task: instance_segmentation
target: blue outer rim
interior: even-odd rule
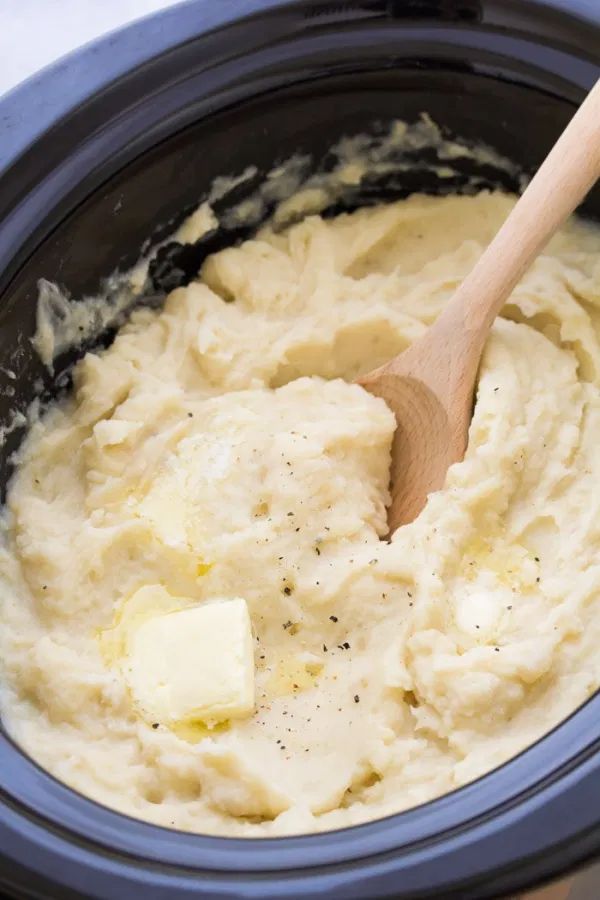
[[[23,756],[7,737],[0,734],[0,885],[22,892],[24,884],[42,896],[67,896],[69,890],[86,897],[130,898],[143,889],[149,899],[187,897],[306,898],[451,897],[484,899],[549,878],[600,854],[600,696],[596,696],[544,739],[501,768],[452,794],[407,812],[364,825],[325,834],[290,838],[248,840],[202,837],[162,829],[116,814],[72,792]],[[283,0],[232,0],[220,3],[189,0],[84,47],[0,99],[0,185],[9,183],[12,170],[33,146],[79,106],[107,91],[112,83],[200,34],[224,29],[244,17],[271,11],[289,15],[289,28],[309,28],[298,10],[301,4]],[[542,35],[546,15],[561,20],[567,13],[573,29],[600,29],[600,13],[593,0],[531,2],[522,20],[523,33],[514,36],[524,4],[503,0],[488,0],[484,25],[501,31],[506,21],[513,30],[506,43],[530,37],[547,45],[546,69],[561,65],[561,53],[571,60],[572,99],[592,83],[598,63]],[[0,232],[0,273],[39,214],[32,196],[6,209]],[[332,17],[352,14],[361,21],[384,15],[390,3],[315,3]],[[77,162],[84,169],[86,143],[82,141]],[[446,27],[444,34],[458,40],[459,30]],[[412,36],[421,40],[417,22]]]
[[[208,0],[181,0],[176,6],[153,14],[80,47],[34,74],[0,98],[0,175],[6,169],[53,124],[84,101],[126,73],[174,47],[189,40],[191,35],[223,28],[245,17],[294,5],[293,0],[225,0],[221,3],[213,3]],[[600,12],[595,0],[530,0],[529,5],[537,7],[536,15],[552,14],[578,20],[584,30],[587,26],[598,27]],[[498,27],[502,27],[503,9],[517,16],[519,3],[524,6],[528,0],[498,0],[489,6],[496,7]],[[347,16],[341,6],[360,7],[361,3],[339,4],[340,20]],[[364,13],[358,12],[358,16],[366,20],[371,17],[365,4]],[[527,25],[531,27],[531,13]],[[336,7],[325,2],[324,6]]]
[[[72,792],[19,753],[6,754],[6,738],[0,744],[0,754],[9,761],[1,776],[5,783],[23,782],[23,762],[30,770],[26,790],[4,788],[0,816],[0,848],[13,864],[53,873],[60,884],[88,894],[96,876],[102,884],[101,898],[131,897],[130,892],[145,885],[150,897],[168,896],[307,897],[356,898],[438,896],[434,891],[444,889],[444,898],[453,896],[452,881],[461,884],[459,897],[488,897],[542,877],[547,879],[600,853],[600,770],[598,724],[600,701],[598,695],[537,744],[489,775],[450,794],[412,810],[367,824],[320,835],[254,840],[203,837],[162,829],[112,812]],[[494,887],[490,891],[490,873],[494,874]],[[38,809],[30,807],[34,796]]]

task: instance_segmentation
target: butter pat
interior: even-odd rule
[[[125,672],[134,700],[147,719],[169,726],[199,720],[210,725],[232,718],[239,718],[252,712],[254,707],[254,664],[251,625],[245,599],[234,599],[210,602],[203,605],[152,617],[141,624],[129,637]]]

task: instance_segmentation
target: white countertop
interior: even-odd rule
[[[0,0],[0,95],[55,59],[107,32],[160,9],[175,5],[179,0]],[[568,900],[596,900],[600,895],[600,865],[577,877]],[[220,0],[207,0],[207,2],[220,2]]]
[[[0,0],[0,95],[50,62],[100,35],[159,9],[174,5],[178,0]]]

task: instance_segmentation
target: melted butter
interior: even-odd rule
[[[465,546],[463,550],[461,565],[461,573],[467,581],[474,581],[477,577],[480,569],[484,569],[492,573],[499,584],[514,590],[523,590],[532,586],[535,581],[535,572],[538,568],[534,563],[534,558],[528,550],[519,544],[508,544],[500,538],[484,538],[476,534]]]
[[[190,720],[169,725],[168,727],[181,739],[189,743],[194,744],[198,743],[205,738],[221,733],[226,732],[230,727],[230,722],[227,720],[210,726],[210,725],[198,720]]]
[[[306,690],[318,687],[318,678],[323,668],[323,664],[316,662],[307,662],[297,657],[289,657],[279,661],[273,670],[266,684],[266,690],[271,697],[277,697],[288,696]]]

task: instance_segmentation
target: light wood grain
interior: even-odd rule
[[[572,879],[557,882],[521,896],[518,900],[568,900],[573,884]]]
[[[393,360],[359,379],[359,383],[372,393],[383,398],[396,415],[397,427],[392,449],[391,484],[392,501],[387,514],[390,534],[400,525],[412,521],[422,509],[428,494],[442,486],[448,467],[464,457],[472,411],[475,383],[482,352],[490,327],[516,284],[550,238],[577,206],[600,175],[600,80],[578,110],[495,237],[426,335]]]

